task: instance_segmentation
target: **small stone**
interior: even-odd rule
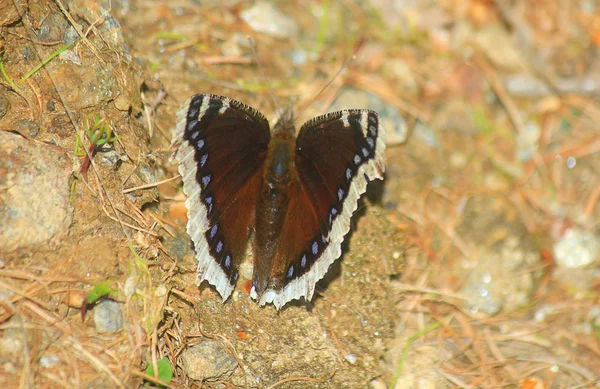
[[[158,180],[155,175],[154,168],[148,163],[141,161],[135,171],[135,175],[139,178],[134,186],[149,184],[155,184]],[[156,186],[154,186],[130,193],[128,194],[133,196],[131,200],[132,201],[141,206],[150,202],[154,202],[158,197],[158,190]],[[138,181],[141,180],[141,183]]]
[[[240,278],[248,280],[252,279],[254,268],[252,261],[245,261],[240,264],[239,268]]]
[[[135,277],[131,276],[129,276],[126,280],[123,289],[124,295],[129,298],[133,296],[136,292],[136,281]]]
[[[164,285],[158,285],[154,293],[156,297],[160,298],[165,297],[168,293],[169,292],[168,288]]]
[[[27,64],[31,64],[37,60],[36,54],[32,48],[28,46],[24,46],[26,47],[21,48],[21,54]]]
[[[37,136],[39,133],[40,129],[39,125],[35,122],[30,120],[22,120],[17,124],[16,131],[21,134],[26,135],[33,137]]]
[[[386,383],[385,382],[381,377],[379,377],[372,379],[369,383],[369,388],[372,389],[386,389],[387,387]]]
[[[293,50],[288,54],[292,62],[295,66],[300,66],[298,67],[305,65],[308,61],[309,57],[309,53],[306,50],[302,49],[296,49],[298,50]]]
[[[171,257],[177,261],[181,261],[186,254],[191,254],[190,246],[189,237],[185,231],[181,230],[176,233],[174,237],[166,236],[163,241],[163,245],[167,250]]]
[[[99,63],[88,66],[81,66],[69,61],[56,61],[49,64],[49,69],[52,73],[56,83],[58,91],[62,96],[66,104],[74,111],[79,111],[85,108],[97,106],[103,103],[114,99],[117,92],[116,87],[117,79],[114,68],[109,64],[103,67]]]
[[[7,251],[42,243],[52,238],[56,239],[68,231],[72,216],[72,205],[69,199],[69,180],[71,173],[71,167],[69,161],[65,156],[64,150],[54,146],[28,140],[19,135],[0,130],[0,227],[0,252]]]
[[[260,1],[251,7],[241,12],[241,17],[253,30],[267,34],[277,38],[289,38],[297,35],[298,27],[292,18],[284,14],[272,4],[270,2]]]
[[[520,160],[524,162],[530,161],[533,157],[538,151],[539,147],[539,142],[541,135],[541,131],[540,127],[536,124],[532,123],[527,123],[524,127],[524,131],[518,134],[516,139],[517,145],[517,155]]]
[[[123,153],[118,152],[114,147],[105,145],[104,147],[98,150],[97,155],[95,160],[100,164],[109,167],[113,168],[117,168],[121,162],[127,160],[127,155]]]
[[[154,172],[154,171],[150,165],[144,162],[140,162],[137,169],[135,170],[135,174],[146,184],[153,183],[157,181],[158,181]]]
[[[357,361],[357,359],[355,355],[353,354],[348,354],[344,357],[346,361],[352,365],[355,365]]]
[[[497,24],[482,29],[476,32],[474,38],[472,33],[471,38],[474,43],[490,60],[497,68],[508,69],[515,71],[525,69],[526,67],[523,61],[523,56],[517,47],[514,39],[506,29]]]
[[[57,12],[50,12],[48,16],[44,18],[39,29],[38,35],[38,39],[44,42],[60,42],[62,39],[63,32],[68,26],[67,20],[65,18],[61,13]]]
[[[60,105],[60,102],[58,101],[54,98],[50,98],[47,103],[46,106],[49,111],[54,113],[55,112],[57,111],[57,105],[61,106]]]
[[[575,228],[568,228],[560,239],[554,246],[554,257],[558,266],[569,268],[578,268],[585,267],[599,260],[600,260],[600,239],[591,232]]]
[[[469,236],[469,243],[477,247],[478,255],[457,262],[465,263],[470,270],[460,291],[472,312],[479,312],[490,316],[501,312],[510,312],[529,304],[538,284],[541,274],[539,270],[540,255],[520,218],[519,212],[510,202],[499,196],[475,196],[468,201],[462,214],[463,222],[456,228],[461,236]]]
[[[183,367],[188,377],[194,380],[201,381],[225,381],[229,379],[238,365],[237,360],[232,356],[224,352],[223,348],[219,342],[212,340],[207,340],[185,350],[181,355]]]
[[[56,133],[61,138],[65,138],[70,136],[74,133],[74,128],[72,124],[68,115],[66,114],[62,114],[54,117],[51,122],[50,126],[48,129],[48,133]]]
[[[82,65],[82,61],[78,54],[75,51],[71,50],[65,50],[59,54],[59,58],[64,61],[68,61],[71,62],[76,65],[80,66]]]
[[[73,26],[69,26],[66,30],[64,34],[64,43],[67,44],[72,44],[74,43],[80,38],[79,35]]]
[[[106,299],[98,303],[94,308],[94,320],[96,327],[97,333],[114,333],[120,330],[123,324],[123,318],[120,304],[112,300]]]
[[[59,356],[55,354],[50,354],[46,355],[43,355],[40,359],[40,365],[46,368],[50,368],[58,364],[61,360]]]
[[[128,100],[127,98],[122,95],[120,95],[114,100],[114,104],[117,109],[121,111],[129,111],[131,105]]]
[[[26,344],[26,340],[25,335],[20,328],[7,328],[3,333],[0,339],[0,357],[5,358],[10,356],[14,356],[21,355]]]

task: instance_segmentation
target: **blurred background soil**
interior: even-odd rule
[[[0,0],[0,388],[127,388],[160,386],[176,388],[584,388],[600,386],[600,2],[592,0],[318,1],[178,1]],[[340,258],[319,285],[314,300],[291,303],[279,312],[271,306],[260,307],[248,296],[250,271],[244,268],[234,294],[225,304],[209,285],[195,285],[195,260],[186,228],[184,198],[169,144],[177,108],[192,94],[209,92],[237,99],[276,119],[276,106],[293,105],[300,123],[326,112],[346,108],[369,108],[378,111],[388,131],[386,181],[372,183],[360,203]],[[259,59],[269,84],[260,74]]]

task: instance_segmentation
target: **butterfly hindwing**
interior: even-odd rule
[[[239,265],[245,252],[255,213],[256,201],[261,181],[261,168],[265,158],[270,138],[269,124],[262,114],[252,108],[230,98],[208,94],[198,94],[189,99],[178,112],[176,128],[173,132],[172,146],[180,145],[175,157],[179,163],[179,171],[183,181],[183,190],[187,197],[186,204],[188,211],[187,231],[193,241],[198,263],[197,284],[205,280],[214,286],[225,301],[229,297],[238,278]]]

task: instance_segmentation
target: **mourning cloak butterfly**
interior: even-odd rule
[[[253,233],[254,265],[251,294],[260,304],[273,303],[277,309],[293,299],[312,298],[316,282],[324,276],[330,266],[341,254],[341,244],[350,227],[350,219],[369,180],[383,178],[384,167],[383,154],[386,134],[375,111],[360,109],[343,110],[314,118],[303,125],[296,138],[291,109],[285,112],[271,131],[268,122],[260,112],[231,98],[207,94],[198,94],[186,101],[177,113],[177,124],[173,131],[172,146],[179,146],[175,156],[183,182],[188,217],[187,231],[194,243],[198,262],[197,283],[206,280],[215,287],[225,301],[230,295],[238,278],[240,264],[245,254],[249,238]]]

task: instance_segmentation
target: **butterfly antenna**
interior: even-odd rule
[[[275,108],[278,114],[282,112],[279,107],[276,101],[275,96],[271,87],[269,83],[263,68],[256,51],[255,48],[254,42],[251,37],[248,37],[249,44],[251,48],[256,61],[262,75],[265,83],[267,87]]]

